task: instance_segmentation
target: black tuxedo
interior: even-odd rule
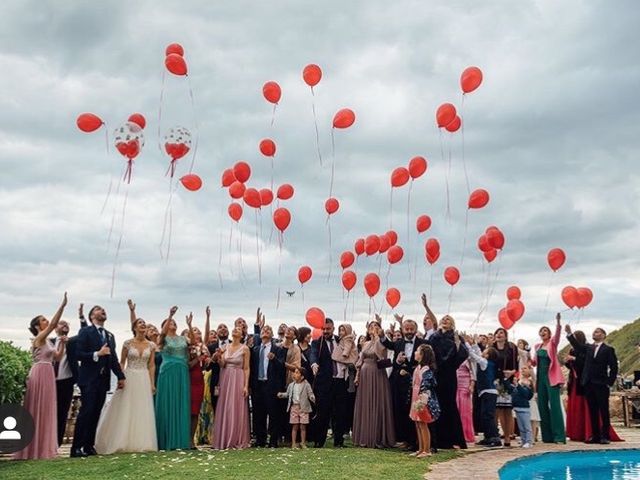
[[[253,430],[256,437],[256,446],[264,446],[267,442],[267,432],[269,436],[269,446],[277,448],[277,440],[287,426],[281,424],[282,420],[278,407],[277,393],[281,392],[286,390],[286,374],[285,367],[286,351],[276,345],[275,340],[271,341],[270,353],[274,353],[274,359],[264,358],[267,363],[267,380],[261,380],[259,371],[262,342],[257,334],[254,338],[254,345],[251,350],[250,363],[250,378],[253,420]]]
[[[78,374],[78,384],[81,390],[81,407],[76,422],[72,451],[82,447],[86,451],[94,448],[96,430],[100,414],[110,387],[111,371],[115,374],[120,381],[126,379],[120,366],[116,352],[116,344],[114,336],[104,329],[104,339],[94,324],[81,329],[77,337],[74,356],[80,363]],[[111,354],[95,358],[95,353],[101,349],[106,344],[110,347]]]
[[[220,365],[216,362],[211,362],[208,368],[211,372],[209,386],[210,384],[210,389],[213,408],[214,413],[217,405],[218,397],[214,393],[219,384],[220,376]],[[220,348],[220,342],[216,341],[207,345],[210,355],[213,355]],[[228,345],[229,341],[225,344]]]
[[[392,372],[389,379],[391,386],[396,437],[399,442],[406,442],[413,450],[417,449],[417,441],[414,423],[409,417],[411,402],[413,373],[417,363],[415,359],[415,353],[420,345],[428,343],[427,341],[416,336],[413,338],[413,349],[410,358],[405,359],[403,363],[397,363],[398,355],[405,352],[405,346],[408,342],[404,339],[393,341],[385,337],[382,340],[382,344],[388,349],[394,351]]]
[[[342,378],[334,378],[334,367],[338,367],[331,357],[331,352],[327,341],[322,336],[320,339],[312,341],[310,349],[310,363],[318,365],[318,372],[315,378],[313,387],[316,399],[317,414],[315,418],[314,431],[316,435],[315,442],[320,447],[324,446],[330,422],[331,422],[334,438],[334,446],[343,446],[343,435],[348,432],[348,394],[347,389],[348,381]],[[338,344],[338,337],[334,336],[334,349]]]
[[[580,379],[580,383],[584,387],[585,395],[589,408],[590,418],[593,435],[593,440],[609,439],[610,424],[609,405],[609,389],[615,382],[618,371],[618,361],[613,347],[602,343],[596,353],[596,346],[592,344],[580,344],[571,333],[567,338],[576,352],[585,354],[584,365]]]

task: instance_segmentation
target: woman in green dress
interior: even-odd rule
[[[169,317],[162,324],[159,345],[162,355],[162,361],[157,381],[155,409],[158,440],[158,449],[163,450],[190,449],[190,391],[188,362],[188,344],[193,341],[192,320],[192,315],[187,316],[187,323],[189,330],[189,338],[177,335],[177,323],[173,318],[178,308],[172,306]]]

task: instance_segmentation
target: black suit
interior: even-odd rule
[[[609,439],[610,424],[609,405],[609,398],[610,388],[615,382],[618,371],[618,363],[614,348],[603,343],[599,347],[596,354],[596,346],[592,344],[580,344],[572,334],[567,337],[575,351],[584,352],[585,356],[584,366],[580,380],[585,392],[585,396],[589,407],[590,418],[593,435],[593,440]]]
[[[413,350],[410,358],[406,358],[404,362],[397,363],[398,355],[405,352],[405,347],[406,343],[412,343],[403,339],[393,342],[384,336],[381,343],[388,349],[394,351],[392,372],[389,379],[391,384],[396,438],[399,442],[406,442],[413,450],[417,449],[417,441],[414,423],[409,417],[411,402],[413,373],[417,363],[415,359],[415,354],[419,346],[428,342],[416,336],[413,340]]]
[[[347,380],[340,378],[334,378],[334,365],[337,370],[337,363],[332,360],[329,346],[325,338],[321,337],[311,343],[310,362],[318,365],[318,371],[314,383],[314,391],[316,398],[317,414],[315,419],[314,430],[316,435],[315,442],[320,447],[324,446],[331,421],[334,438],[334,446],[343,446],[343,436],[347,431],[348,412],[347,405],[348,394],[347,389]],[[338,344],[338,337],[334,336],[334,349]]]
[[[214,413],[217,405],[218,397],[215,393],[217,386],[218,388],[220,377],[220,365],[216,362],[211,362],[208,368],[211,372],[209,385],[210,389],[213,408]],[[210,355],[213,355],[217,350],[221,348],[219,340],[207,345]],[[225,345],[229,344],[228,340]]]
[[[286,353],[282,348],[276,346],[275,341],[271,341],[270,353],[274,354],[274,359],[264,358],[267,363],[267,380],[261,380],[259,371],[262,342],[257,334],[254,338],[254,345],[251,350],[250,377],[253,420],[253,429],[256,439],[256,446],[265,446],[267,442],[267,432],[269,436],[269,447],[277,447],[277,440],[287,425],[281,425],[281,417],[278,407],[277,393],[285,391],[286,387],[285,357]]]
[[[77,342],[74,355],[80,362],[78,373],[78,384],[81,390],[81,406],[76,423],[72,448],[72,452],[80,447],[86,451],[94,448],[96,430],[100,414],[110,387],[110,376],[112,371],[118,379],[123,381],[125,377],[121,369],[116,352],[116,345],[114,336],[104,329],[104,340],[99,330],[93,325],[81,329],[77,337]],[[110,347],[111,354],[98,357],[96,362],[94,359],[94,354],[106,344]]]

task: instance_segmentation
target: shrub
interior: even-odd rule
[[[14,346],[12,342],[0,341],[0,404],[4,404],[8,403],[15,404],[21,404],[23,400],[26,387],[26,380],[32,363],[31,356],[29,352],[18,347]]]

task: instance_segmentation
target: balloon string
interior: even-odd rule
[[[120,250],[124,234],[124,227],[126,211],[127,202],[128,200],[129,186],[128,184],[125,191],[125,195],[122,208],[120,230],[120,234],[115,253],[112,271],[111,285],[110,298],[113,298],[115,283],[116,269],[119,257]]]
[[[163,153],[162,145],[161,140],[161,130],[162,118],[163,102],[166,76],[166,72],[163,68],[162,73],[162,78],[160,96],[158,114],[158,129],[157,133],[158,141],[158,146],[160,153]]]
[[[450,142],[446,142],[446,139],[442,140],[447,143],[448,155],[448,170],[447,175],[448,181],[451,180],[452,163],[452,159],[451,146]],[[451,217],[450,202],[449,204],[448,202],[448,210],[449,220]],[[447,185],[448,191],[449,193],[449,189],[450,185],[448,183]]]
[[[221,291],[223,289],[223,283],[221,271],[222,271],[222,253],[223,233],[221,228],[219,235],[219,247],[218,270],[218,277]],[[230,257],[231,251],[231,236],[233,228],[233,225],[231,225],[230,230],[230,235],[228,251]]]
[[[446,194],[446,209],[445,216],[446,220],[450,220],[450,201],[449,182],[449,178],[448,171],[445,167],[445,172]],[[445,162],[443,139],[442,131],[440,129],[439,135],[441,158],[443,165]]]
[[[272,116],[270,124],[271,128],[272,127],[274,126],[275,116],[276,111],[277,103],[274,103],[272,112]]]
[[[330,188],[329,197],[332,197],[333,185],[334,181],[335,159],[335,141],[334,132],[335,128],[332,128],[331,132],[332,150],[332,160],[331,175]]]
[[[171,249],[172,231],[172,205],[169,210],[169,217],[168,238],[167,245],[166,258],[166,263],[168,264]]]
[[[113,207],[111,223],[110,222],[110,227],[107,240],[107,250],[108,252],[110,246],[110,242],[112,235],[115,223],[117,211],[117,207],[115,204]],[[115,197],[117,198],[119,196],[119,192],[121,183],[119,180],[116,187]]]
[[[332,235],[331,228],[330,215],[327,215],[327,218],[326,223],[328,228],[329,250],[329,267],[328,271],[327,282],[329,282],[331,277],[333,260],[332,259]]]
[[[388,264],[387,273],[386,271],[385,280],[385,287],[388,291],[389,285],[389,279],[391,264]]]
[[[432,264],[431,264],[429,268],[430,268],[430,274],[429,293],[429,303],[431,303],[432,296],[433,278],[433,274],[434,268]]]
[[[304,289],[303,283],[302,285],[301,283],[302,303],[302,308],[303,306],[302,314],[303,318],[305,315],[305,310],[306,312],[305,306]]]
[[[550,298],[550,292],[551,290],[554,271],[551,271],[549,277],[547,288],[547,294],[544,308],[543,313],[543,318],[547,317],[546,316],[547,311]]]
[[[463,116],[465,96],[463,92],[462,96],[461,107],[461,116],[460,114],[461,122],[461,128],[462,150],[462,161],[466,184],[468,195],[471,193],[469,180],[468,173],[466,165],[465,152],[465,138],[464,134],[465,126],[464,116]]]
[[[274,177],[274,158],[275,157],[271,156],[271,173],[270,188],[273,193]]]
[[[391,186],[390,189],[390,195],[389,206],[390,216],[389,214],[390,220],[390,225],[389,223],[390,229],[393,229],[393,186]]]
[[[407,219],[406,224],[407,222],[407,258],[410,258],[411,245],[410,228],[410,213],[411,195],[413,183],[413,178],[411,180],[408,192],[407,201]],[[409,276],[409,280],[411,280],[411,265],[409,260],[407,263]]]
[[[169,195],[167,205],[165,209],[163,228],[161,238],[160,244],[159,245],[160,255],[162,259],[165,259],[162,248],[164,245],[165,238],[167,234],[167,227],[171,209],[172,205],[172,200],[174,189],[172,184],[173,180],[171,177],[169,185]]]
[[[318,156],[321,168],[322,168],[323,164],[319,140],[319,131],[316,111],[315,104],[315,95],[313,87],[311,87],[312,99],[312,111],[314,119],[314,123],[316,140],[316,144]]]
[[[465,213],[465,226],[463,238],[463,243],[461,256],[460,267],[462,267],[464,261],[468,230],[469,209],[468,207]]]
[[[346,322],[347,311],[348,307],[350,292],[351,291],[347,291],[346,298],[343,315],[343,320]],[[343,296],[344,294],[344,288],[343,290]]]
[[[133,159],[128,159],[126,165],[126,169],[123,178],[123,182],[126,181],[128,185],[129,183],[130,185],[131,180],[133,164]]]
[[[243,255],[242,251],[243,241],[243,231],[238,222],[238,227],[240,234],[240,236],[238,245],[239,255],[240,277],[243,288],[243,290],[245,286],[244,284],[244,280],[246,277],[244,270],[243,263]]]
[[[283,235],[282,232],[279,236],[279,253],[278,276],[278,284],[277,297],[276,310],[280,309],[279,308],[280,303],[281,287],[281,277],[282,255],[282,251]]]
[[[190,97],[192,110],[192,114],[194,125],[195,135],[193,153],[191,162],[189,170],[189,173],[192,173],[197,154],[198,149],[199,137],[199,124],[196,109],[194,95],[191,83],[191,77],[187,75],[189,93]]]
[[[375,298],[373,297],[371,297],[371,301],[373,304],[374,309],[374,313],[376,313],[378,309],[377,308],[375,301]],[[369,314],[371,314],[371,310],[370,309]]]
[[[113,172],[114,171],[110,170],[110,179],[108,191],[106,195],[100,214],[103,214],[109,200],[112,188],[113,180]],[[108,130],[106,124],[103,123],[105,132],[105,141],[106,153],[107,161],[109,158],[109,145]]]
[[[256,245],[257,257],[258,267],[259,285],[261,285],[261,268],[260,249],[259,245],[258,226],[258,212],[256,208],[255,215],[255,224],[256,234],[255,232],[256,240]]]

